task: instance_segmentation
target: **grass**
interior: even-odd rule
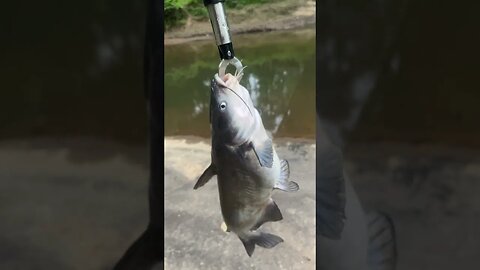
[[[168,30],[180,26],[184,25],[189,17],[198,20],[204,20],[208,19],[208,15],[206,7],[203,4],[203,0],[165,0],[164,5],[164,15],[165,29]],[[274,0],[225,0],[224,5],[228,8],[239,8],[250,5],[261,4],[271,2]]]

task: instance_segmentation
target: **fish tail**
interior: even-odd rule
[[[278,244],[284,241],[283,240],[282,238],[276,235],[271,234],[267,233],[257,232],[255,233],[251,233],[242,237],[239,236],[239,237],[243,244],[246,250],[247,254],[251,257],[255,249],[255,245],[257,245],[264,248],[268,248],[269,249],[274,247]]]

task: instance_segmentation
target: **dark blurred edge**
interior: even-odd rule
[[[115,270],[126,269],[163,269],[164,245],[164,232],[163,215],[164,211],[163,202],[163,174],[164,170],[163,161],[164,146],[163,133],[163,97],[164,91],[163,40],[163,1],[153,0],[148,0],[144,54],[144,87],[147,100],[147,105],[150,127],[150,171],[149,194],[149,206],[150,220],[147,229],[128,249],[123,256],[118,262],[114,268]]]
[[[348,2],[321,0],[316,2],[316,109],[316,113],[319,118],[323,120],[324,113],[323,106],[328,107],[325,101],[331,102],[333,98],[321,92],[325,85],[325,81],[332,80],[334,77],[330,74],[323,73],[324,70],[320,68],[325,60],[321,58],[321,54],[325,54],[325,48],[327,29],[332,28],[340,30],[345,24],[340,27],[334,24],[334,16],[342,13],[341,7],[348,6]],[[378,88],[383,79],[388,76],[388,68],[394,56],[395,50],[402,33],[406,18],[406,12],[408,8],[409,0],[392,1],[395,6],[393,14],[391,36],[385,39],[383,48],[379,53],[379,61],[374,63],[373,67],[379,74],[377,81],[375,83],[374,88]],[[339,152],[338,156],[342,159],[340,163],[343,164],[343,150],[342,139],[339,134],[323,126],[322,128],[325,138],[318,134],[316,135],[317,143],[317,153],[316,157],[317,161],[316,170],[317,179],[316,186],[316,195],[322,194],[322,190],[332,190],[332,187],[327,188],[323,185],[319,185],[318,179],[325,176],[320,174],[319,171],[327,171],[330,169],[324,165],[333,159],[331,155],[325,160],[326,152],[326,148],[321,148],[324,143],[320,143],[320,139],[326,141],[334,146],[335,150]],[[394,240],[385,243],[392,243],[393,251],[391,255],[392,264],[376,265],[374,261],[370,266],[375,269],[383,267],[379,269],[395,269],[397,264],[397,259],[398,253],[396,243],[396,236],[394,223],[391,217],[385,213],[380,214],[391,226],[391,236]],[[323,224],[316,224],[316,238],[317,243],[323,240],[318,236],[323,236],[334,239],[341,238],[344,229],[343,220],[337,220],[340,222],[334,227],[338,230],[326,235]],[[316,218],[318,222],[325,213],[319,212],[319,209],[326,209],[322,204],[322,200],[316,197]],[[316,249],[316,262],[322,261],[322,254],[319,254],[319,249]],[[340,206],[338,213],[343,213],[347,202],[343,201]],[[341,165],[338,169],[332,171],[343,175],[344,168]],[[344,193],[345,187],[340,185],[336,188],[340,194]],[[369,248],[373,249],[378,248],[374,243],[369,243]],[[344,80],[348,80],[348,76],[343,73],[340,77]],[[323,151],[321,155],[318,151]],[[345,184],[342,179],[341,184]],[[337,156],[336,152],[333,156]]]

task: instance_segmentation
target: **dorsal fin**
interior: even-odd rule
[[[289,164],[288,161],[283,159],[283,160],[280,161],[280,171],[281,169],[280,177],[279,181],[282,182],[288,182],[288,181],[290,174]]]
[[[288,180],[290,175],[289,164],[287,160],[281,160],[280,163],[280,176],[278,180],[276,182],[274,188],[277,189],[287,192],[294,192],[299,190],[299,186],[296,182]]]

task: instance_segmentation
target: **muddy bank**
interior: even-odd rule
[[[240,9],[228,9],[226,10],[231,33],[232,33],[234,41],[237,34],[259,32],[296,29],[315,26],[315,17],[316,1],[304,0],[299,1],[293,0],[285,0],[276,2],[258,5],[247,6]],[[194,40],[213,39],[213,35],[211,25],[208,19],[200,21],[189,19],[184,26],[165,32],[164,37],[164,44],[167,45],[182,43]]]
[[[165,144],[165,269],[237,269],[315,269],[315,146],[314,141],[291,140],[276,140],[276,149],[279,156],[289,161],[291,174],[290,178],[300,184],[300,191],[293,193],[274,192],[273,197],[282,212],[284,218],[282,221],[264,224],[259,230],[281,236],[285,241],[272,249],[265,249],[257,247],[252,257],[248,257],[240,240],[234,234],[224,232],[221,227],[222,219],[219,202],[217,185],[215,178],[198,190],[192,190],[197,179],[210,162],[210,146],[207,140],[192,140],[173,138],[166,138]]]

